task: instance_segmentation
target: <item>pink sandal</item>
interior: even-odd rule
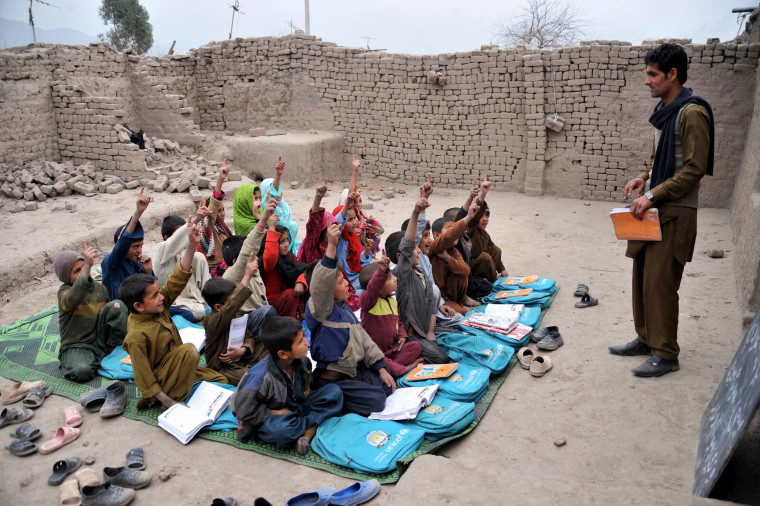
[[[67,427],[78,427],[83,422],[81,415],[76,407],[72,406],[64,408],[64,414]]]
[[[39,453],[44,454],[48,454],[77,439],[80,434],[80,429],[69,427],[59,427],[56,432],[55,437],[42,444],[39,448]]]

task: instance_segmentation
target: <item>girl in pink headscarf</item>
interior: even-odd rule
[[[327,180],[325,183],[317,188],[312,206],[310,210],[306,228],[306,236],[298,249],[297,260],[308,264],[317,260],[321,260],[325,253],[327,246],[327,242],[325,236],[325,232],[328,226],[332,223],[338,223],[333,215],[320,206],[323,198],[327,190]]]

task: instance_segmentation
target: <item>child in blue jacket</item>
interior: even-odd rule
[[[348,283],[336,258],[336,248],[341,232],[341,226],[332,223],[327,230],[328,246],[324,257],[314,269],[309,287],[311,296],[306,308],[305,321],[311,332],[311,354],[317,364],[312,379],[312,387],[317,389],[333,382],[343,391],[344,411],[356,413],[363,416],[383,410],[386,398],[396,387],[394,379],[386,369],[384,354],[361,326],[354,313],[345,303],[348,298]]]

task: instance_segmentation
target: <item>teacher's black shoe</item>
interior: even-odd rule
[[[618,346],[611,346],[607,348],[612,354],[624,356],[651,355],[651,348],[637,339],[634,340],[624,345]]]
[[[680,368],[678,360],[667,360],[662,358],[655,354],[642,364],[631,371],[637,376],[644,377],[658,377],[672,371],[678,371]]]

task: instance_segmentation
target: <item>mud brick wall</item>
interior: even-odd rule
[[[57,133],[50,90],[51,74],[55,66],[50,60],[41,57],[41,49],[31,51],[7,51],[0,53],[0,161],[19,163],[41,159],[60,160],[57,141]]]
[[[527,49],[499,50],[491,45],[474,52],[427,56],[396,55],[339,47],[302,34],[278,38],[237,39],[199,48],[196,62],[197,107],[202,130],[245,130],[249,128],[328,128],[340,131],[347,138],[346,153],[360,153],[368,171],[383,179],[420,181],[430,171],[443,184],[461,187],[485,172],[504,189],[612,201],[619,200],[625,182],[640,171],[650,153],[653,131],[647,120],[655,103],[644,86],[644,55],[660,41],[635,46],[619,41],[593,41],[574,47],[540,51]],[[695,44],[681,40],[690,57],[689,86],[712,103],[716,113],[717,151],[715,177],[704,179],[701,205],[728,207],[750,118],[760,44]],[[557,134],[543,127],[546,117],[557,112],[566,122]],[[437,68],[447,77],[443,87],[428,83],[426,73]]]

